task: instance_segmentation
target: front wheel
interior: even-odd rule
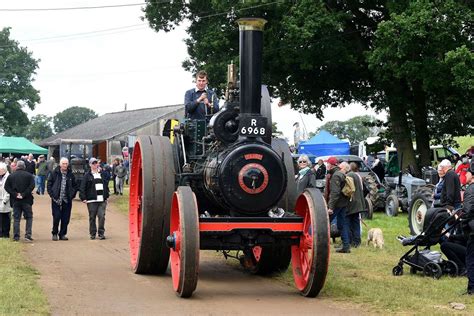
[[[408,215],[410,231],[412,235],[419,235],[423,231],[425,218],[427,211],[432,205],[432,198],[431,198],[425,194],[420,192],[415,194],[412,199],[409,208],[409,217]]]
[[[399,203],[399,201],[397,196],[393,194],[390,194],[386,199],[385,211],[386,215],[393,217],[398,215]]]
[[[395,276],[399,276],[403,275],[403,267],[399,265],[395,266],[392,270],[392,274]]]
[[[305,190],[298,198],[296,203],[295,210],[296,214],[303,217],[303,231],[298,245],[292,246],[292,264],[294,280],[296,286],[302,295],[308,297],[313,297],[317,296],[324,285],[328,269],[329,259],[329,222],[326,204],[320,191],[313,188]]]
[[[198,210],[196,198],[190,187],[184,186],[180,186],[173,196],[171,211],[171,215],[170,236],[167,238],[167,242],[170,247],[171,267],[171,271],[174,291],[175,290],[178,296],[185,298],[190,297],[196,288],[198,279],[199,259],[200,242],[199,239],[199,227]]]

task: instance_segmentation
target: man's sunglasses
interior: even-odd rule
[[[299,161],[298,163],[307,163],[307,161],[305,160],[301,160],[303,161]]]

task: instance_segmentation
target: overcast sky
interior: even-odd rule
[[[35,11],[5,11],[5,9],[19,9],[80,7],[140,3],[140,0],[38,0],[0,0],[0,28],[11,27],[11,37],[32,52],[34,58],[41,60],[34,85],[40,92],[41,102],[30,115],[41,114],[52,116],[70,106],[88,107],[101,114],[123,110],[126,103],[128,110],[183,103],[184,91],[193,87],[192,75],[182,69],[181,63],[188,55],[183,39],[187,37],[184,26],[169,33],[161,32],[157,33],[148,27],[146,21],[141,21],[141,6],[131,6],[112,8],[77,10]],[[366,114],[372,114],[356,104],[344,109],[329,109],[324,111],[325,117],[323,123],[311,115],[304,115],[292,110],[288,106],[279,108],[276,101],[272,104],[273,118],[280,130],[292,141],[292,126],[295,121],[303,122],[309,133],[325,122],[332,120],[345,120],[351,117]]]

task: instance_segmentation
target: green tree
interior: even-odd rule
[[[280,136],[283,134],[279,129],[278,131],[277,122],[272,122],[272,135],[275,137]]]
[[[472,40],[474,13],[460,1],[412,1],[403,12],[391,14],[391,20],[382,22],[375,33],[374,48],[368,55],[369,68],[376,78],[376,83],[386,91],[404,88],[390,99],[386,98],[386,102],[397,101],[397,108],[389,107],[393,135],[394,139],[400,141],[400,136],[395,123],[399,120],[410,122],[413,127],[416,142],[422,165],[430,165],[430,139],[442,139],[447,133],[451,136],[464,135],[473,131],[472,119],[473,78],[473,44]],[[411,138],[405,138],[405,146],[411,147]],[[401,134],[405,135],[410,131],[404,130]]]
[[[177,1],[166,3],[148,2],[145,11],[145,16],[153,29],[168,31],[185,20],[189,21],[187,45],[190,58],[183,62],[184,68],[194,72],[204,67],[211,75],[214,86],[224,87],[226,80],[226,64],[230,62],[238,63],[238,35],[236,19],[247,16],[264,17],[268,22],[264,30],[263,78],[273,96],[278,96],[294,108],[321,118],[325,107],[342,107],[346,104],[357,101],[378,111],[385,110],[389,113],[391,134],[399,150],[404,152],[404,165],[415,164],[415,155],[411,139],[413,129],[422,157],[428,160],[426,135],[444,135],[446,131],[455,135],[461,132],[461,128],[452,129],[452,123],[466,125],[470,106],[461,101],[472,100],[469,76],[461,73],[463,69],[472,69],[472,20],[473,2],[457,0],[435,1],[382,0],[366,1],[307,0],[274,2],[264,1],[231,2],[227,1],[198,0],[189,2]]]
[[[31,118],[27,133],[26,134],[27,138],[35,142],[49,137],[53,135],[53,131],[51,126],[52,118],[42,114],[39,114]]]
[[[74,106],[56,114],[53,119],[54,127],[56,133],[58,133],[95,118],[99,116],[95,112],[88,108],[82,107]]]
[[[348,139],[351,144],[357,144],[371,136],[377,136],[381,128],[374,126],[376,121],[377,121],[375,117],[367,115],[364,116],[358,116],[350,119],[346,121],[330,121],[326,123],[319,127],[313,135],[318,134],[321,130],[325,130],[332,134],[340,139]]]
[[[28,117],[23,110],[25,108],[34,109],[36,104],[40,101],[39,92],[32,85],[34,74],[35,76],[39,60],[35,60],[30,52],[25,47],[20,47],[18,42],[10,38],[10,28],[4,28],[0,33],[0,132],[6,135],[24,136],[26,132],[26,127],[29,123]]]

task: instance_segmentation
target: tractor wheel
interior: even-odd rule
[[[379,200],[378,183],[375,174],[371,173],[369,173],[365,178],[366,183],[368,187],[367,189],[369,190],[368,196],[370,199],[372,203],[372,205],[377,205],[377,201]]]
[[[198,210],[196,198],[190,187],[184,186],[180,186],[174,194],[172,202],[171,215],[170,235],[167,240],[170,247],[171,265],[171,271],[174,291],[175,290],[178,296],[185,298],[190,297],[196,288],[198,279],[200,242],[199,237],[199,225]]]
[[[426,213],[428,209],[432,207],[433,203],[433,189],[430,187],[420,187],[415,193],[412,197],[408,212],[409,216],[408,215],[409,225],[410,231],[412,235],[419,235],[423,230],[424,222]]]
[[[373,217],[373,205],[371,199],[367,196],[365,199],[365,208],[364,212],[361,212],[361,218],[371,220]]]
[[[173,193],[175,188],[173,155],[171,145],[168,138],[156,136],[139,136],[134,148],[131,172],[130,185],[129,214],[129,240],[132,271],[138,274],[162,274],[166,272],[169,259],[169,251],[166,246],[165,240],[169,233],[169,215]]]
[[[284,140],[276,138],[272,138],[272,148],[279,156],[283,158],[287,174],[287,183],[286,190],[279,202],[277,207],[283,208],[287,212],[293,212],[296,201],[296,184],[294,174],[294,169],[293,160],[288,145]]]
[[[387,197],[385,205],[385,211],[386,215],[391,216],[397,216],[398,214],[399,205],[399,201],[397,196],[393,194],[391,194]]]
[[[325,200],[319,190],[312,188],[306,190],[298,197],[295,208],[296,214],[304,218],[303,225],[303,231],[298,245],[292,246],[292,264],[294,280],[296,286],[302,295],[308,297],[313,297],[317,296],[324,285],[328,269],[329,259],[329,222]]]

